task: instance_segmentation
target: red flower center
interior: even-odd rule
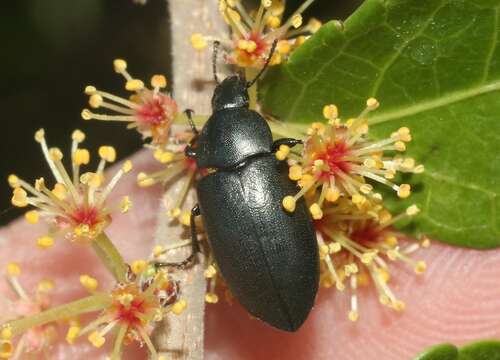
[[[99,223],[102,220],[99,218],[99,214],[97,209],[93,207],[84,207],[77,209],[71,216],[72,220],[76,223],[80,225],[87,225],[91,227]]]
[[[330,170],[324,174],[327,178],[331,175],[336,175],[341,171],[347,174],[350,170],[350,163],[343,158],[349,154],[349,147],[344,141],[340,141],[332,145],[332,144],[327,145],[326,151],[318,155],[317,159],[321,159],[328,166]]]
[[[137,111],[137,115],[138,119],[141,123],[156,127],[161,126],[164,122],[172,119],[176,112],[177,108],[175,101],[169,97],[165,95],[159,94],[145,101]]]
[[[351,233],[349,237],[354,241],[362,245],[373,244],[374,242],[378,242],[381,237],[381,232],[373,223],[369,223],[364,226],[356,229]]]
[[[140,325],[141,321],[139,315],[146,312],[145,301],[140,299],[135,299],[129,304],[131,305],[126,306],[120,303],[116,303],[117,309],[117,319],[121,322],[129,326]]]

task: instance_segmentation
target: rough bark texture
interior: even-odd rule
[[[207,50],[201,53],[192,49],[190,45],[191,33],[198,32],[205,34],[219,35],[228,30],[218,12],[217,0],[169,0],[168,4],[170,12],[173,62],[172,66],[174,79],[174,96],[181,110],[188,108],[192,109],[198,114],[209,114],[211,110],[210,105],[211,95],[214,87],[211,64],[211,51]],[[189,303],[186,309],[180,316],[172,315],[168,316],[161,327],[156,331],[155,342],[160,354],[165,356],[169,359],[183,359],[196,360],[203,359],[204,335],[205,280],[203,274],[205,267],[204,256],[200,254],[197,265],[182,272],[179,278],[181,282],[182,296]],[[186,231],[177,223],[172,223],[165,213],[165,209],[161,209],[159,213],[156,237],[156,244],[164,245],[173,243],[186,238]],[[173,252],[169,256],[168,261],[176,261],[184,259],[190,252],[189,247]],[[163,204],[171,204],[179,187],[175,186],[168,188],[164,196]],[[188,206],[192,206],[194,202],[194,194],[190,193],[188,199]]]

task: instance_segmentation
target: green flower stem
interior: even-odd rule
[[[9,322],[3,326],[10,326],[13,336],[18,335],[33,327],[43,325],[51,322],[58,321],[74,317],[83,313],[93,312],[101,310],[111,305],[111,298],[109,294],[105,293],[99,293],[73,302],[55,307],[37,314]]]
[[[115,341],[113,346],[113,350],[111,356],[111,360],[120,360],[122,357],[122,352],[124,339],[128,328],[126,325],[121,325],[123,326],[120,326],[116,336]]]
[[[256,109],[258,98],[258,93],[257,84],[256,82],[253,86],[248,89],[250,104],[249,103],[249,108],[253,110],[257,110]],[[250,67],[246,67],[248,68],[245,68],[245,76],[247,80],[247,81],[251,81],[258,74],[259,70],[260,69]]]
[[[114,245],[104,232],[102,232],[92,241],[93,248],[94,250],[106,267],[108,269],[118,282],[125,282],[128,268],[123,258]]]

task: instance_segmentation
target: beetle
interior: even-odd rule
[[[319,258],[317,241],[311,217],[303,199],[297,202],[295,211],[291,213],[282,209],[282,199],[287,195],[296,193],[296,185],[288,177],[288,167],[285,161],[278,160],[274,153],[282,145],[293,146],[303,142],[295,139],[286,138],[273,141],[271,131],[265,119],[257,112],[249,109],[248,88],[254,84],[267,67],[276,46],[275,42],[263,68],[253,80],[248,82],[241,75],[229,76],[220,83],[216,73],[217,42],[214,47],[213,62],[214,77],[217,84],[212,99],[213,113],[199,133],[195,126],[189,109],[186,113],[195,136],[185,150],[186,156],[194,159],[199,170],[204,170],[196,185],[198,204],[193,207],[190,220],[193,251],[184,264],[192,260],[199,248],[195,218],[201,215],[213,255],[223,277],[232,293],[251,314],[276,328],[290,332],[295,331],[303,324],[313,306],[317,294],[319,279]]]

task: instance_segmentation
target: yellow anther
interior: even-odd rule
[[[167,85],[167,80],[165,76],[160,74],[155,74],[157,75],[153,75],[151,79],[151,86],[155,88],[165,88]]]
[[[389,303],[389,297],[387,295],[383,294],[379,296],[379,302],[383,305],[388,305]]]
[[[82,119],[87,120],[91,120],[93,117],[93,115],[91,111],[87,109],[83,109],[81,113],[81,115]]]
[[[397,192],[398,197],[402,198],[406,198],[410,196],[411,192],[411,188],[409,184],[401,184]]]
[[[79,279],[82,286],[88,290],[88,291],[92,292],[96,290],[98,286],[98,281],[94,278],[88,275],[84,274],[85,275],[81,275]]]
[[[205,278],[211,278],[215,276],[217,272],[216,268],[212,265],[209,265],[205,271],[204,270],[204,274]]]
[[[342,248],[341,244],[337,242],[333,242],[335,243],[330,243],[328,246],[328,250],[330,254],[338,253]]]
[[[179,208],[168,209],[167,214],[168,216],[174,218],[178,217],[181,213],[181,209]]]
[[[390,235],[392,236],[388,236],[384,239],[384,243],[391,247],[393,247],[397,246],[398,242],[398,240],[396,236]]]
[[[337,281],[336,284],[336,289],[340,291],[343,291],[345,288],[345,286],[342,281]]]
[[[21,273],[21,269],[18,263],[11,262],[7,264],[7,272],[9,275],[13,277],[17,276]]]
[[[13,336],[11,327],[7,325],[7,326],[2,327],[1,331],[0,332],[0,338],[3,340],[10,340],[12,337]]]
[[[395,150],[402,152],[406,150],[406,146],[404,142],[402,141],[398,141],[394,143]]]
[[[126,160],[123,164],[122,167],[122,171],[125,173],[127,173],[131,171],[133,167],[133,165],[131,161],[130,160]]]
[[[311,214],[313,218],[313,219],[318,220],[322,218],[323,216],[323,211],[322,211],[320,206],[316,203],[313,203],[309,208]]]
[[[278,28],[281,25],[281,21],[279,17],[277,16],[269,15],[266,20],[266,24],[269,28],[274,29]]]
[[[338,118],[338,109],[336,105],[332,104],[331,104],[323,107],[323,116],[327,119],[332,120],[336,120],[334,119]]]
[[[120,304],[126,307],[129,307],[133,301],[134,300],[134,296],[133,295],[129,293],[125,293],[118,296],[117,299]]]
[[[367,199],[366,197],[360,194],[355,194],[352,196],[352,200],[353,204],[358,205],[356,206],[361,206],[366,203]]]
[[[130,196],[124,196],[120,202],[119,206],[122,213],[126,213],[130,210],[132,206],[132,202],[129,197]]]
[[[53,190],[51,192],[54,196],[60,200],[64,200],[66,197],[68,193],[67,189],[65,185],[61,183],[56,183],[54,186]]]
[[[375,251],[372,251],[370,252],[363,253],[362,257],[361,255],[361,262],[364,264],[368,265],[372,263],[375,258],[377,254]]]
[[[80,143],[84,141],[85,139],[85,133],[84,133],[80,130],[76,129],[78,130],[74,130],[72,134],[72,140],[78,143]]]
[[[45,132],[43,128],[35,132],[35,136],[34,137],[36,141],[40,143],[41,142],[43,141],[45,136]]]
[[[89,342],[95,347],[97,348],[101,348],[104,344],[106,340],[105,339],[98,331],[93,331],[88,337]]]
[[[295,14],[291,19],[292,26],[296,29],[300,27],[302,24],[303,20],[301,15],[299,14]]]
[[[63,154],[59,148],[54,147],[54,148],[49,149],[49,153],[50,157],[53,161],[61,161],[63,158]]]
[[[25,220],[30,224],[34,224],[38,223],[39,219],[39,215],[38,211],[34,210],[30,210],[24,214]]]
[[[373,189],[373,188],[374,187],[369,184],[364,184],[362,185],[361,185],[359,189],[360,189],[361,192],[365,194],[369,194]]]
[[[411,141],[412,138],[410,133],[410,129],[406,127],[401,127],[403,128],[398,129],[397,134],[398,138],[402,141],[404,142],[408,142]]]
[[[79,326],[70,326],[67,332],[65,340],[70,344],[73,344],[78,336],[79,336],[81,330]]]
[[[166,163],[171,162],[174,158],[174,153],[170,151],[164,151],[161,149],[156,149],[154,153],[154,158],[158,161],[162,163]]]
[[[406,209],[406,214],[410,216],[413,216],[419,213],[420,211],[420,210],[417,205],[412,205]]]
[[[28,204],[27,192],[24,189],[20,188],[15,188],[13,191],[13,195],[11,199],[12,206],[13,205],[17,207],[26,207]]]
[[[114,162],[116,159],[116,150],[111,146],[101,146],[98,151],[100,157],[104,160],[108,162]]]
[[[43,292],[48,292],[54,288],[54,283],[52,280],[48,279],[44,279],[37,284],[37,287],[38,291]]]
[[[296,205],[296,201],[294,197],[292,196],[287,196],[283,198],[282,203],[283,206],[285,210],[286,210],[289,212],[293,212],[295,209]]]
[[[377,99],[373,98],[369,98],[366,102],[367,109],[371,111],[379,107],[380,104],[379,103]]]
[[[186,300],[178,300],[172,307],[172,312],[177,315],[179,315],[184,311],[187,306],[187,304]]]
[[[254,52],[256,50],[257,46],[256,42],[255,42],[251,40],[250,39],[247,43],[246,51],[252,53],[250,52]]]
[[[358,311],[354,310],[351,310],[348,315],[349,320],[353,322],[355,322],[359,319],[359,315]]]
[[[297,181],[301,179],[302,177],[302,167],[298,165],[291,165],[289,169],[289,178],[294,181]]]
[[[394,303],[393,307],[396,311],[400,312],[404,310],[405,308],[405,303],[403,301],[399,300],[398,300]]]
[[[82,174],[80,178],[80,182],[89,186],[89,187],[96,188],[100,187],[102,183],[103,179],[103,177],[95,173],[89,172]]]
[[[321,28],[322,24],[322,22],[315,18],[310,18],[307,25],[308,29],[311,33],[315,33],[316,32]]]
[[[156,183],[155,182],[153,178],[149,177],[146,173],[142,172],[140,172],[137,176],[137,182],[140,187],[147,187],[152,185]]]
[[[352,263],[344,266],[345,275],[348,276],[358,273],[359,270],[357,265],[355,264],[357,263]]]
[[[340,192],[335,188],[328,188],[325,195],[326,200],[330,202],[334,202],[338,200],[340,196]]]
[[[363,161],[363,165],[370,169],[375,168],[377,164],[376,160],[375,160],[371,158],[368,158]]]
[[[291,52],[291,45],[289,41],[287,40],[280,40],[277,44],[276,50],[281,54],[285,55]]]
[[[426,265],[425,261],[418,261],[416,264],[414,269],[416,274],[421,274],[425,272],[426,270]]]
[[[143,89],[144,87],[144,82],[138,79],[132,79],[127,81],[125,86],[126,90],[131,91],[139,91]]]
[[[90,95],[94,94],[97,90],[96,87],[92,86],[93,85],[89,85],[85,87],[84,92],[86,95]]]
[[[324,244],[323,244],[319,246],[319,250],[320,258],[323,259],[329,254],[329,249],[328,245]]]
[[[272,6],[272,0],[262,0],[261,2],[263,7],[267,9],[268,8]]]
[[[164,253],[165,249],[160,245],[155,245],[153,249],[153,253],[154,257],[158,257],[162,255]]]
[[[207,303],[211,303],[213,304],[217,303],[219,299],[217,295],[218,294],[212,293],[207,293],[205,296],[205,300]]]
[[[121,59],[115,59],[113,62],[113,64],[115,72],[120,73],[121,73],[127,69],[127,63],[125,60]]]
[[[193,33],[191,36],[191,44],[194,49],[199,50],[205,49],[207,46],[207,42],[203,35],[199,33]]]
[[[90,96],[89,101],[89,105],[93,108],[98,108],[102,105],[103,101],[103,99],[101,95],[99,94],[94,94]]]
[[[319,159],[318,159],[314,161],[313,166],[313,172],[323,171],[325,164],[323,160]]]
[[[389,222],[392,218],[392,216],[388,210],[382,209],[378,214],[378,218],[380,223],[383,224]]]
[[[16,175],[12,174],[8,176],[8,182],[10,187],[15,188],[20,186],[19,181],[19,179]]]
[[[286,159],[287,155],[288,154],[283,152],[279,150],[277,152],[276,150],[275,156],[277,160],[282,161]]]
[[[47,249],[53,246],[54,244],[54,240],[52,237],[48,236],[42,236],[37,239],[37,246],[41,248],[42,249]]]
[[[41,190],[46,189],[45,184],[44,178],[42,177],[35,180],[35,189],[39,191],[43,191]]]
[[[384,268],[381,268],[378,272],[379,278],[383,283],[387,283],[390,279],[390,274],[388,270]]]
[[[186,226],[190,226],[190,221],[191,215],[189,211],[186,211],[182,212],[179,218],[179,222],[183,225]]]
[[[294,46],[297,47],[301,46],[307,39],[305,36],[301,35],[302,36],[298,36],[295,40]]]
[[[414,168],[415,166],[415,160],[412,158],[405,158],[402,162],[400,166],[406,170],[410,170]]]
[[[389,170],[388,170],[384,173],[384,177],[387,179],[393,179],[395,177],[396,171],[395,171],[391,169]]]
[[[132,272],[137,275],[138,274],[142,273],[143,271],[147,269],[148,265],[148,262],[144,260],[140,259],[142,260],[137,260],[132,263],[131,268]]]
[[[90,160],[90,155],[88,150],[86,149],[78,149],[74,152],[73,156],[73,160],[74,164],[79,166],[88,164]]]
[[[414,173],[419,174],[424,172],[425,170],[425,169],[424,165],[420,164],[416,166],[413,170]]]
[[[370,283],[370,279],[367,273],[365,271],[364,273],[358,274],[357,277],[357,282],[359,286],[366,286]]]
[[[430,239],[426,237],[421,241],[421,246],[425,248],[428,248],[430,245]]]

